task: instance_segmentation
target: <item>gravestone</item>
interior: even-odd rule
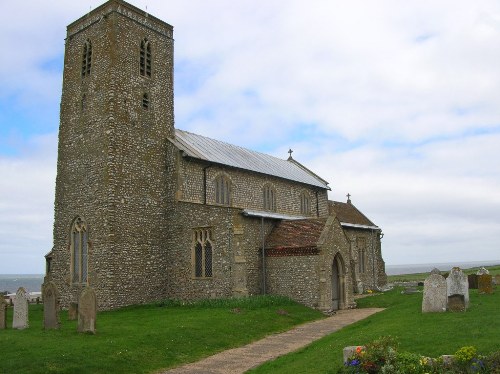
[[[424,281],[424,286],[422,306],[422,313],[435,312],[445,312],[447,308],[447,286],[446,279],[439,273],[432,272]]]
[[[485,267],[481,267],[477,272],[477,275],[484,275],[484,274],[488,275],[489,273],[489,272]]]
[[[17,292],[15,298],[14,302],[13,321],[12,327],[15,329],[23,329],[27,328],[29,324],[28,321],[28,296],[26,290],[22,287],[20,287]]]
[[[447,291],[448,301],[450,296],[455,295],[463,295],[464,301],[465,309],[467,309],[469,305],[469,301],[468,278],[459,267],[454,267],[450,272],[446,280],[447,284]],[[449,306],[448,304],[448,309],[450,309]]]
[[[97,310],[96,305],[96,295],[94,289],[90,287],[86,287],[82,292],[79,299],[78,308],[78,332],[82,332],[95,333],[96,314]]]
[[[430,273],[430,275],[437,274],[437,275],[441,275],[441,271],[437,268],[433,268]]]
[[[7,303],[5,300],[4,296],[0,294],[0,329],[6,329],[7,325],[6,321],[7,307],[8,304]]]
[[[343,361],[344,363],[348,362],[349,358],[353,357],[356,353],[357,351],[364,350],[365,348],[365,346],[348,346],[343,348]]]
[[[448,300],[447,306],[449,311],[454,312],[462,312],[466,310],[466,307],[465,298],[463,294],[456,294],[448,296]]]
[[[492,276],[488,274],[483,274],[478,276],[478,292],[481,294],[492,294],[493,292],[493,285]]]
[[[493,278],[493,283],[496,285],[500,285],[500,273],[499,275],[495,275]]]
[[[58,292],[56,286],[53,282],[49,282],[42,285],[42,294],[44,309],[43,321],[44,329],[57,329],[60,327],[59,318],[59,297]]]
[[[68,320],[77,320],[78,316],[78,303],[75,303],[73,302],[69,304],[68,313]]]
[[[469,274],[468,277],[469,289],[477,289],[478,287],[478,275],[476,274]]]

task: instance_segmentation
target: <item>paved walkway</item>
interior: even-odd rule
[[[275,334],[242,347],[232,349],[219,353],[197,362],[178,367],[174,369],[164,372],[164,374],[236,374],[243,373],[265,362],[301,348],[322,337],[341,329],[345,326],[363,319],[373,314],[383,310],[382,308],[362,308],[364,309],[343,310],[339,311],[334,315],[325,319],[301,325],[283,333]]]

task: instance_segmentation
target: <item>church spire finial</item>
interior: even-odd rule
[[[288,160],[292,160],[294,158],[292,156],[293,150],[290,148],[288,152],[289,154]]]
[[[351,194],[349,193],[346,195],[347,199],[347,203],[350,204],[351,204],[351,198],[350,200]]]

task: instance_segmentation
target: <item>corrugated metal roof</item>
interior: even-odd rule
[[[170,140],[187,156],[219,164],[260,173],[290,180],[327,189],[329,189],[327,182],[294,160],[289,161],[220,141],[185,131],[177,129],[175,131],[175,139]]]

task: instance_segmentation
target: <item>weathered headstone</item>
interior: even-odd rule
[[[446,278],[447,286],[448,306],[448,310],[450,310],[450,306],[449,304],[450,300],[450,296],[455,295],[463,295],[464,302],[465,308],[464,310],[468,308],[469,301],[468,278],[459,267],[454,267],[450,272],[447,279]]]
[[[441,275],[441,271],[437,268],[433,268],[430,273],[431,275],[434,274]]]
[[[489,272],[485,267],[481,267],[477,272],[477,275],[484,275],[484,274],[488,275],[489,273]]]
[[[478,276],[478,292],[481,294],[492,294],[493,292],[493,285],[492,276],[488,274],[483,274]]]
[[[495,275],[493,278],[493,281],[495,285],[500,285],[500,274],[497,274],[499,275]]]
[[[28,318],[28,296],[26,290],[22,287],[20,287],[17,292],[15,298],[14,302],[13,321],[12,327],[15,329],[23,329],[29,327]]]
[[[77,320],[78,316],[78,303],[75,303],[73,302],[69,304],[68,313],[68,320]]]
[[[462,312],[466,310],[466,308],[465,299],[463,294],[456,294],[448,296],[447,305],[448,310],[452,312]]]
[[[96,314],[97,310],[96,301],[96,295],[94,289],[90,287],[86,287],[82,292],[79,299],[78,308],[78,332],[84,332],[95,333]]]
[[[439,273],[432,273],[426,278],[424,282],[424,286],[422,306],[422,313],[435,312],[445,312],[447,307],[447,286],[446,279]]]
[[[469,274],[468,277],[469,289],[477,289],[478,287],[478,275],[476,274]]]
[[[1,294],[0,295],[0,329],[6,329],[7,325],[6,320],[7,303],[5,300],[4,296]]]
[[[42,285],[42,295],[44,308],[44,312],[43,319],[44,329],[57,329],[60,327],[59,318],[59,299],[58,292],[56,286],[53,282],[49,282]]]

